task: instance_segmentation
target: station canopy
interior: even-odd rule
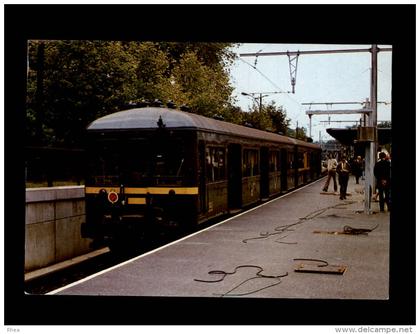
[[[355,145],[357,138],[357,128],[348,129],[338,128],[330,128],[326,130],[328,134],[333,137],[343,145],[351,146]],[[391,143],[391,128],[378,128],[378,144],[383,145]]]

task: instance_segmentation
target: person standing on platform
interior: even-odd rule
[[[349,179],[349,175],[351,170],[351,167],[344,155],[343,155],[340,162],[337,166],[337,171],[340,187],[340,200],[342,200],[346,199],[347,189]]]
[[[352,172],[355,177],[356,181],[356,184],[359,184],[359,179],[362,175],[363,171],[363,162],[361,156],[357,156],[357,158],[353,160]]]
[[[391,179],[391,165],[390,161],[386,159],[387,155],[383,151],[379,155],[380,160],[375,164],[374,169],[374,175],[377,181],[377,187],[379,195],[379,199],[380,211],[384,213],[384,205],[386,202],[388,211],[391,211],[390,195]]]
[[[331,153],[330,153],[328,157],[327,164],[327,172],[328,174],[326,182],[323,188],[323,191],[326,192],[328,191],[329,185],[331,178],[333,179],[334,185],[334,192],[337,192],[336,170],[337,166],[337,160],[334,158],[333,157]]]

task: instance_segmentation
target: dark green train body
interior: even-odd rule
[[[170,228],[188,229],[217,216],[241,209],[285,192],[317,179],[321,173],[321,150],[318,145],[263,131],[172,109],[159,107],[147,107],[118,112],[101,118],[91,123],[87,130],[87,150],[89,158],[86,182],[86,222],[82,227],[82,236],[107,244],[136,242],[148,233]]]

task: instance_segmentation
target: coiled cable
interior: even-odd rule
[[[258,269],[258,270],[254,277],[249,278],[243,281],[224,294],[214,294],[221,297],[230,296],[243,296],[252,294],[257,292],[277,285],[281,283],[280,278],[285,277],[289,274],[287,273],[279,275],[266,275],[261,273],[265,270],[261,266],[253,265],[240,265],[235,267],[234,271],[228,272],[221,270],[213,270],[208,272],[209,275],[222,275],[222,277],[216,280],[212,280],[194,279],[194,281],[206,283],[214,283],[223,281],[228,275],[232,275],[236,274],[238,269],[243,268],[254,268]],[[268,285],[258,289],[243,293],[237,293],[233,294],[232,291],[236,290],[241,286],[250,281],[256,279],[275,279],[276,281],[275,283]]]

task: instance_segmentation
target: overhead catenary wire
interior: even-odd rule
[[[240,58],[238,58],[242,61],[253,68],[254,69],[262,76],[273,85],[277,89],[283,93],[288,93],[288,92],[279,87],[276,83],[275,83],[267,76],[255,66],[244,60]]]
[[[290,96],[289,92],[280,87],[275,83],[267,76],[255,66],[244,60],[240,58],[239,58],[241,61],[245,63],[251,67],[255,70],[269,82],[278,90],[282,93],[285,93],[285,96],[288,98],[299,107],[299,111],[302,111],[302,108],[301,103],[296,100]],[[293,112],[289,110],[288,111],[293,115],[290,115],[294,118],[298,118],[298,116],[299,116],[297,112]]]
[[[313,50],[283,51],[263,52],[262,53],[260,49],[257,53],[253,52],[243,53],[238,53],[238,58],[240,59],[255,69],[259,71],[256,67],[246,62],[241,58],[246,57],[256,57],[256,61],[260,56],[278,56],[285,55],[289,57],[289,68],[291,64],[290,59],[291,55],[296,57],[296,60],[299,55],[315,55],[328,54],[361,53],[370,53],[375,54],[384,51],[392,51],[392,47],[378,47],[377,45],[373,45],[369,48],[353,48],[343,49]],[[368,68],[358,74],[353,74],[352,77],[358,76],[367,72],[372,69]],[[294,100],[288,95],[288,96],[293,102],[297,102]],[[277,87],[278,86],[270,80],[269,81]],[[292,86],[294,86],[294,81],[292,78]],[[293,117],[298,117],[295,112]],[[255,60],[255,65],[257,63]],[[302,109],[299,110],[302,111]]]

